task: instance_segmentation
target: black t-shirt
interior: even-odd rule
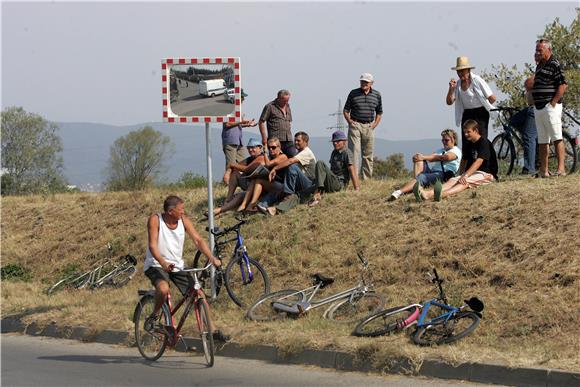
[[[479,158],[483,159],[483,163],[478,169],[478,170],[492,174],[497,179],[498,166],[497,161],[496,154],[490,141],[484,137],[480,137],[480,139],[474,143],[467,141],[464,148],[463,155],[466,161],[466,165],[465,170],[468,170],[473,163]]]

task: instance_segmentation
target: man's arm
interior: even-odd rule
[[[221,266],[221,261],[217,258],[213,256],[208,245],[205,241],[199,234],[194,227],[190,219],[184,216],[183,215],[182,219],[186,233],[190,236],[196,246],[196,248],[200,251],[210,260],[213,265],[217,267]]]
[[[269,181],[273,181],[276,175],[278,169],[279,170],[285,168],[292,164],[299,163],[300,163],[299,159],[295,158],[297,157],[293,157],[285,160],[281,162],[277,165],[272,168],[269,174]]]
[[[464,159],[462,159],[460,163],[460,165],[459,172],[462,173],[465,171],[466,164],[466,160]]]
[[[352,125],[352,121],[350,117],[350,112],[344,111],[343,110],[343,115],[345,119],[349,125]]]
[[[460,184],[467,185],[467,181],[466,179],[479,169],[479,168],[483,163],[484,159],[480,158],[477,158],[473,164],[469,167],[469,169],[462,174],[459,180]]]
[[[258,156],[249,164],[244,164],[240,163],[230,164],[230,168],[239,171],[243,173],[248,173],[253,171],[259,165],[264,164],[264,156]]]
[[[348,170],[351,180],[353,184],[354,189],[357,191],[360,189],[360,183],[359,185],[358,175],[355,169],[354,165],[350,164],[349,166],[348,164]]]
[[[375,117],[375,119],[370,128],[374,130],[379,124],[381,120],[382,116],[382,114],[377,114]]]
[[[445,162],[447,161],[451,161],[457,159],[457,155],[454,153],[450,151],[449,151],[444,154],[439,154],[435,153],[426,156],[424,155],[417,154],[422,156],[418,158],[418,161],[422,161],[424,160],[430,162],[441,161]]]
[[[265,166],[269,169],[281,164],[281,163],[286,161],[289,158],[284,154],[280,154],[279,156],[272,160],[269,160],[266,156],[265,159]]]
[[[559,86],[551,102],[549,103],[553,106],[551,107],[555,107],[557,103],[563,96],[567,88],[567,84],[564,83]]]
[[[259,123],[258,124],[262,140],[262,144],[266,150],[267,144],[267,140],[266,121],[269,119],[270,115],[270,104],[266,104],[266,106],[264,107],[259,119]]]
[[[161,266],[164,271],[168,272],[172,271],[170,265],[161,254],[158,248],[159,219],[158,215],[151,215],[148,220],[148,241],[149,249],[152,255],[157,261]]]

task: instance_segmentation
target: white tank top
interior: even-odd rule
[[[184,269],[183,253],[183,249],[185,237],[185,230],[181,219],[178,220],[177,227],[173,230],[168,227],[164,221],[162,215],[158,213],[159,222],[158,245],[158,249],[162,257],[167,261],[174,264],[177,269]],[[146,257],[144,265],[144,272],[151,267],[162,267],[154,257],[148,247],[146,254]]]

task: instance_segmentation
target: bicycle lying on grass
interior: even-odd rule
[[[266,271],[259,262],[249,256],[241,232],[241,226],[247,223],[245,219],[235,218],[239,222],[232,226],[221,229],[217,226],[211,231],[215,238],[214,256],[222,259],[227,245],[231,242],[236,242],[229,262],[223,272],[220,268],[216,270],[206,270],[200,273],[199,279],[203,287],[210,296],[211,301],[216,299],[224,282],[231,299],[240,307],[245,307],[253,303],[263,295],[270,292],[270,281]],[[198,268],[207,265],[207,259],[199,250],[195,255],[193,267]],[[235,234],[233,238],[228,238],[228,234]]]
[[[211,330],[211,322],[209,314],[209,306],[206,300],[200,283],[196,273],[209,269],[213,265],[209,264],[204,268],[184,269],[176,273],[188,273],[193,283],[188,289],[184,296],[175,307],[172,306],[170,294],[162,306],[158,319],[149,326],[145,326],[147,318],[152,315],[155,305],[155,290],[139,290],[138,293],[141,297],[134,311],[133,320],[135,327],[135,339],[139,351],[145,359],[154,361],[162,356],[167,346],[175,347],[180,340],[187,346],[180,333],[189,314],[194,310],[196,319],[196,328],[200,335],[205,359],[208,367],[212,367],[214,363],[214,342]],[[177,326],[175,326],[174,317],[180,308],[185,305],[184,311]]]
[[[498,107],[490,111],[499,111],[499,119],[502,125],[503,132],[499,134],[493,139],[492,144],[496,154],[500,174],[509,175],[513,172],[514,168],[523,164],[523,140],[517,129],[512,126],[510,122],[512,116],[520,110],[515,108],[507,107]],[[562,133],[565,152],[565,170],[567,174],[572,173],[576,170],[578,158],[578,138],[563,128]],[[557,160],[556,151],[553,143],[549,146],[548,159],[548,166],[551,171],[557,169]],[[568,116],[576,125],[580,125],[580,122],[569,113],[564,110],[564,114]],[[539,165],[539,153],[538,146],[536,143],[536,169]]]
[[[256,321],[269,321],[289,317],[299,317],[312,310],[329,304],[322,317],[332,320],[344,322],[351,322],[359,320],[364,316],[382,309],[384,305],[384,296],[376,293],[372,284],[367,281],[366,276],[369,263],[359,251],[358,256],[362,264],[360,283],[353,287],[322,299],[314,298],[320,290],[333,283],[334,279],[326,277],[318,273],[311,276],[313,280],[313,286],[301,290],[287,289],[265,295],[249,308],[246,315],[248,319]]]
[[[475,297],[465,301],[464,306],[458,307],[449,305],[442,286],[443,280],[439,279],[436,269],[432,281],[437,285],[439,292],[438,297],[420,304],[413,304],[384,310],[364,318],[354,329],[353,335],[361,337],[374,337],[400,331],[411,325],[416,324],[416,329],[412,336],[413,341],[419,345],[428,345],[450,343],[460,339],[472,333],[480,323],[481,313],[484,308],[483,303]],[[432,308],[437,310],[435,315],[428,315]],[[466,307],[470,307],[472,311],[465,311]]]
[[[103,286],[121,287],[125,285],[132,279],[136,272],[137,259],[133,256],[129,254],[115,261],[111,258],[107,258],[103,263],[96,266],[92,269],[86,272],[76,272],[60,280],[49,288],[46,293],[50,295],[65,288],[74,289],[80,289],[84,288],[93,289],[99,288]],[[112,246],[108,244],[108,251],[112,253]]]

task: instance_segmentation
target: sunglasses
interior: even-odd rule
[[[270,150],[273,150],[279,147],[277,146],[268,146],[269,151]]]

